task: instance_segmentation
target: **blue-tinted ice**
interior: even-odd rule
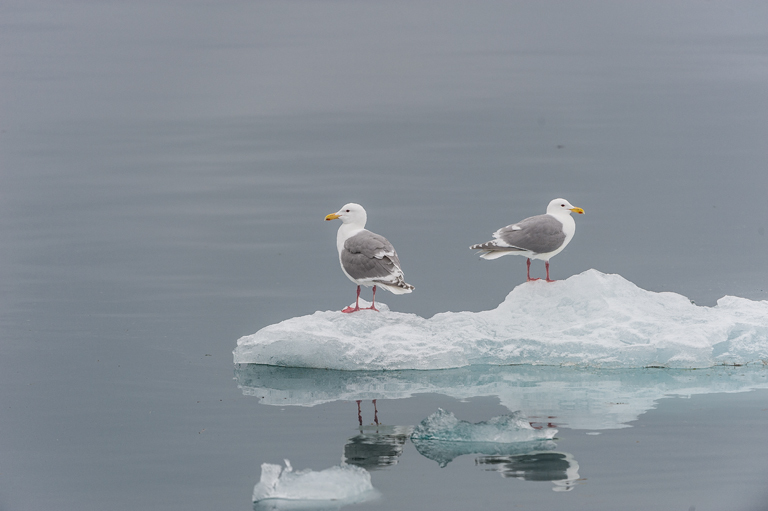
[[[497,456],[504,455],[523,454],[554,449],[556,445],[551,441],[557,432],[554,428],[534,429],[528,420],[519,412],[492,418],[486,421],[475,423],[457,419],[453,413],[438,408],[438,411],[424,419],[415,428],[410,438],[418,452],[444,466],[456,457],[467,454],[480,454]]]
[[[414,429],[411,435],[411,439],[443,441],[444,442],[503,443],[527,442],[552,439],[556,435],[557,429],[534,429],[526,419],[518,412],[493,418],[486,421],[475,423],[457,419],[453,413],[440,409],[420,422]]]
[[[720,299],[715,307],[697,306],[680,294],[643,290],[620,276],[590,270],[555,283],[529,282],[517,286],[496,309],[482,312],[445,312],[426,319],[409,313],[364,311],[351,314],[327,311],[290,319],[264,328],[252,335],[239,339],[234,354],[234,362],[283,366],[357,370],[438,369],[487,364],[575,365],[608,368],[633,368],[653,366],[680,368],[701,368],[724,364],[766,363],[768,359],[768,301],[755,301],[729,296]]]
[[[331,371],[302,368],[286,368],[256,365],[241,365],[235,367],[235,377],[244,394],[258,397],[263,404],[281,406],[313,406],[336,401],[405,399],[423,393],[441,394],[461,400],[477,397],[496,397],[510,412],[521,411],[529,420],[542,421],[552,416],[556,425],[573,429],[600,430],[627,427],[642,414],[655,407],[658,400],[672,396],[687,396],[712,393],[737,392],[768,388],[768,368],[763,366],[731,367],[721,366],[697,370],[652,368],[628,369],[600,369],[583,367],[533,366],[475,366],[439,371]]]

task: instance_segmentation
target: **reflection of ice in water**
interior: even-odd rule
[[[542,366],[477,366],[441,371],[421,371],[351,372],[249,365],[235,367],[236,379],[244,394],[258,397],[263,404],[282,406],[311,406],[336,401],[354,401],[358,399],[401,399],[424,393],[438,393],[460,399],[495,395],[509,411],[521,410],[528,418],[537,417],[544,422],[548,416],[557,416],[557,426],[574,429],[600,430],[626,427],[640,415],[655,407],[658,400],[671,396],[686,396],[719,392],[737,392],[768,388],[768,367],[719,367],[697,370],[665,369],[606,369]]]
[[[481,456],[476,459],[476,464],[485,467],[485,469],[500,472],[502,476],[529,481],[550,481],[554,483],[553,491],[571,491],[579,479],[579,465],[571,454],[551,451],[549,452],[533,452],[525,454],[506,456]]]
[[[314,506],[323,501],[334,501],[332,508],[355,502],[360,502],[374,497],[378,494],[372,486],[370,474],[364,469],[354,466],[346,465],[336,466],[320,471],[305,470],[294,472],[289,461],[285,460],[285,467],[263,462],[260,482],[254,486],[253,502],[259,503],[267,500],[300,501],[310,503]],[[271,507],[285,508],[274,502],[263,509]]]
[[[439,467],[445,467],[456,458],[464,455],[477,454],[492,456],[501,456],[521,454],[556,449],[556,443],[551,440],[527,441],[511,443],[479,442],[458,442],[416,438],[412,437],[411,440],[417,450],[421,455],[438,463]]]
[[[441,369],[483,364],[528,364],[549,365],[572,364],[595,367],[632,367],[661,366],[687,368],[729,364],[757,363],[768,359],[768,301],[754,301],[733,297],[722,297],[716,307],[699,307],[679,294],[645,291],[618,275],[609,275],[590,270],[557,283],[531,282],[518,285],[496,309],[482,312],[446,312],[427,319],[411,314],[366,311],[351,314],[329,311],[291,319],[264,328],[255,334],[240,339],[234,354],[234,362],[352,370],[411,369]]]

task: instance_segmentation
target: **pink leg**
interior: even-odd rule
[[[366,309],[373,310],[377,311],[379,310],[375,308],[375,302],[376,286],[373,286],[373,296],[372,303],[371,307],[370,307]]]
[[[530,271],[531,261],[529,257],[527,260],[527,282],[539,280],[538,278],[532,279],[530,276]]]
[[[549,282],[555,282],[555,280],[551,280],[550,278],[549,271],[549,261],[547,261],[545,262],[546,272],[546,281]]]
[[[358,411],[358,415],[359,425],[362,426],[361,406],[361,400],[357,400],[356,403],[357,403]]]
[[[355,307],[353,309],[351,306],[347,307],[340,312],[346,313],[349,313],[357,311],[360,311],[359,304],[360,286],[358,284],[357,289],[357,294]]]
[[[376,425],[379,425],[378,414],[377,406],[376,404],[376,400],[375,398],[372,402],[374,406],[375,413],[374,417],[374,421]]]

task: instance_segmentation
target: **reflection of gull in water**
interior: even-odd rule
[[[487,470],[500,472],[503,477],[514,478],[527,481],[552,481],[555,485],[552,491],[569,491],[573,489],[579,479],[579,465],[570,453],[549,451],[505,456],[481,456],[476,459],[476,464],[482,466]]]
[[[374,470],[396,465],[399,457],[402,455],[404,446],[412,430],[412,426],[393,426],[378,425],[374,426],[360,426],[359,434],[349,439],[344,448],[344,462],[350,465],[355,465],[368,470]]]
[[[397,460],[403,453],[403,447],[413,428],[409,426],[385,426],[379,422],[379,409],[376,405],[376,399],[371,400],[373,407],[373,423],[369,426],[363,426],[363,415],[359,405],[363,400],[357,399],[357,421],[359,425],[359,434],[352,437],[344,447],[344,462],[370,470],[397,465]]]
[[[361,400],[356,400],[358,411],[359,434],[349,439],[344,448],[344,460],[346,464],[355,465],[370,470],[374,470],[395,465],[402,454],[404,446],[412,430],[412,426],[389,426],[379,423],[377,400],[373,398],[372,403],[374,407],[374,422],[369,426],[364,426],[361,408]]]

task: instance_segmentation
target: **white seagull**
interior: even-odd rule
[[[565,199],[559,198],[551,201],[548,206],[546,214],[530,217],[519,222],[502,228],[493,233],[494,240],[470,246],[470,249],[481,250],[480,257],[489,260],[512,254],[527,257],[527,281],[540,280],[530,278],[530,271],[531,259],[545,260],[547,282],[554,282],[549,276],[549,259],[562,251],[572,239],[575,233],[575,223],[570,212],[585,214],[583,209],[572,205]]]
[[[377,286],[382,287],[395,294],[411,293],[415,287],[404,282],[404,275],[395,249],[387,239],[364,228],[367,220],[366,210],[360,205],[355,203],[348,203],[337,212],[326,216],[325,221],[339,219],[343,222],[337,233],[337,246],[342,270],[349,279],[357,285],[357,295],[355,307],[348,306],[341,312],[348,313],[360,310],[359,304],[360,286],[373,286],[373,304],[368,309],[375,310],[375,297]]]

